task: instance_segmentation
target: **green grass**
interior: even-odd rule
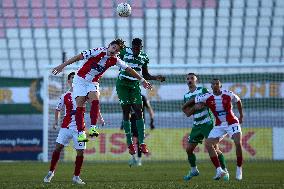
[[[211,180],[215,173],[212,165],[208,162],[199,163],[200,176],[194,178],[189,182],[184,182],[182,178],[188,170],[188,164],[185,162],[144,162],[143,167],[135,167],[129,168],[127,163],[109,163],[89,162],[85,164],[81,173],[81,178],[87,183],[83,188],[111,188],[128,189],[133,188],[137,189],[142,188],[153,189],[162,188],[160,189],[183,188],[201,189],[220,188],[236,188],[248,189],[255,188],[257,189],[284,188],[284,161],[257,161],[253,162],[245,162],[244,166],[243,181],[235,181],[235,166],[233,162],[228,164],[230,175],[230,181],[226,182],[222,180],[218,181]],[[65,163],[59,162],[55,176],[50,184],[44,184],[42,181],[48,170],[49,164],[45,163],[32,162],[2,163],[0,165],[0,188],[8,189],[9,188],[77,188],[78,186],[73,185],[71,181],[73,173],[73,163]]]

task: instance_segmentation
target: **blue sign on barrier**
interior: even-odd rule
[[[5,131],[0,131],[0,160],[41,160],[43,141],[42,131],[40,130],[3,130]]]

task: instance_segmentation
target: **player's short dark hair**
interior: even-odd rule
[[[192,75],[196,77],[198,80],[198,76],[194,73],[189,73],[186,75]]]
[[[113,40],[110,44],[110,45],[114,45],[115,44],[119,46],[121,50],[125,48],[126,46],[125,45],[125,41],[123,41],[123,40],[118,38],[118,39]]]
[[[217,81],[221,83],[220,79],[216,78],[214,78],[211,80],[211,84],[213,81]]]
[[[67,77],[69,81],[71,78],[71,77],[75,75],[75,72],[70,72],[72,73],[69,73]]]
[[[132,45],[135,46],[142,46],[142,39],[138,38],[134,38],[132,41]]]

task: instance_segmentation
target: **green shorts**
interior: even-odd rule
[[[127,79],[121,78],[123,79],[118,78],[116,84],[116,89],[120,104],[122,105],[129,104],[142,104],[142,99],[141,95],[140,82],[138,81],[134,81]]]
[[[213,122],[209,122],[204,124],[198,125],[199,126],[194,125],[188,138],[188,143],[199,143],[201,144],[203,139],[206,138],[208,138],[208,136],[214,125]]]

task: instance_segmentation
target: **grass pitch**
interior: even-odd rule
[[[87,183],[82,187],[87,188],[96,188],[100,189],[107,188],[111,188],[128,189],[133,188],[138,189],[142,188],[153,189],[192,188],[196,189],[225,188],[236,188],[248,189],[255,188],[257,189],[284,188],[284,161],[267,161],[245,162],[243,169],[243,181],[235,181],[235,166],[233,162],[228,163],[230,175],[230,181],[216,181],[212,180],[215,170],[209,162],[204,162],[197,164],[201,174],[188,182],[183,181],[183,176],[188,172],[188,165],[186,161],[184,162],[144,162],[143,167],[133,167],[129,168],[127,163],[110,163],[88,162],[83,165],[83,169],[81,173],[81,178]],[[18,162],[6,163],[0,162],[0,188],[53,188],[77,188],[82,186],[73,185],[71,180],[74,168],[74,163],[65,163],[59,162],[55,176],[50,184],[44,184],[43,179],[49,169],[49,164],[36,162]]]

